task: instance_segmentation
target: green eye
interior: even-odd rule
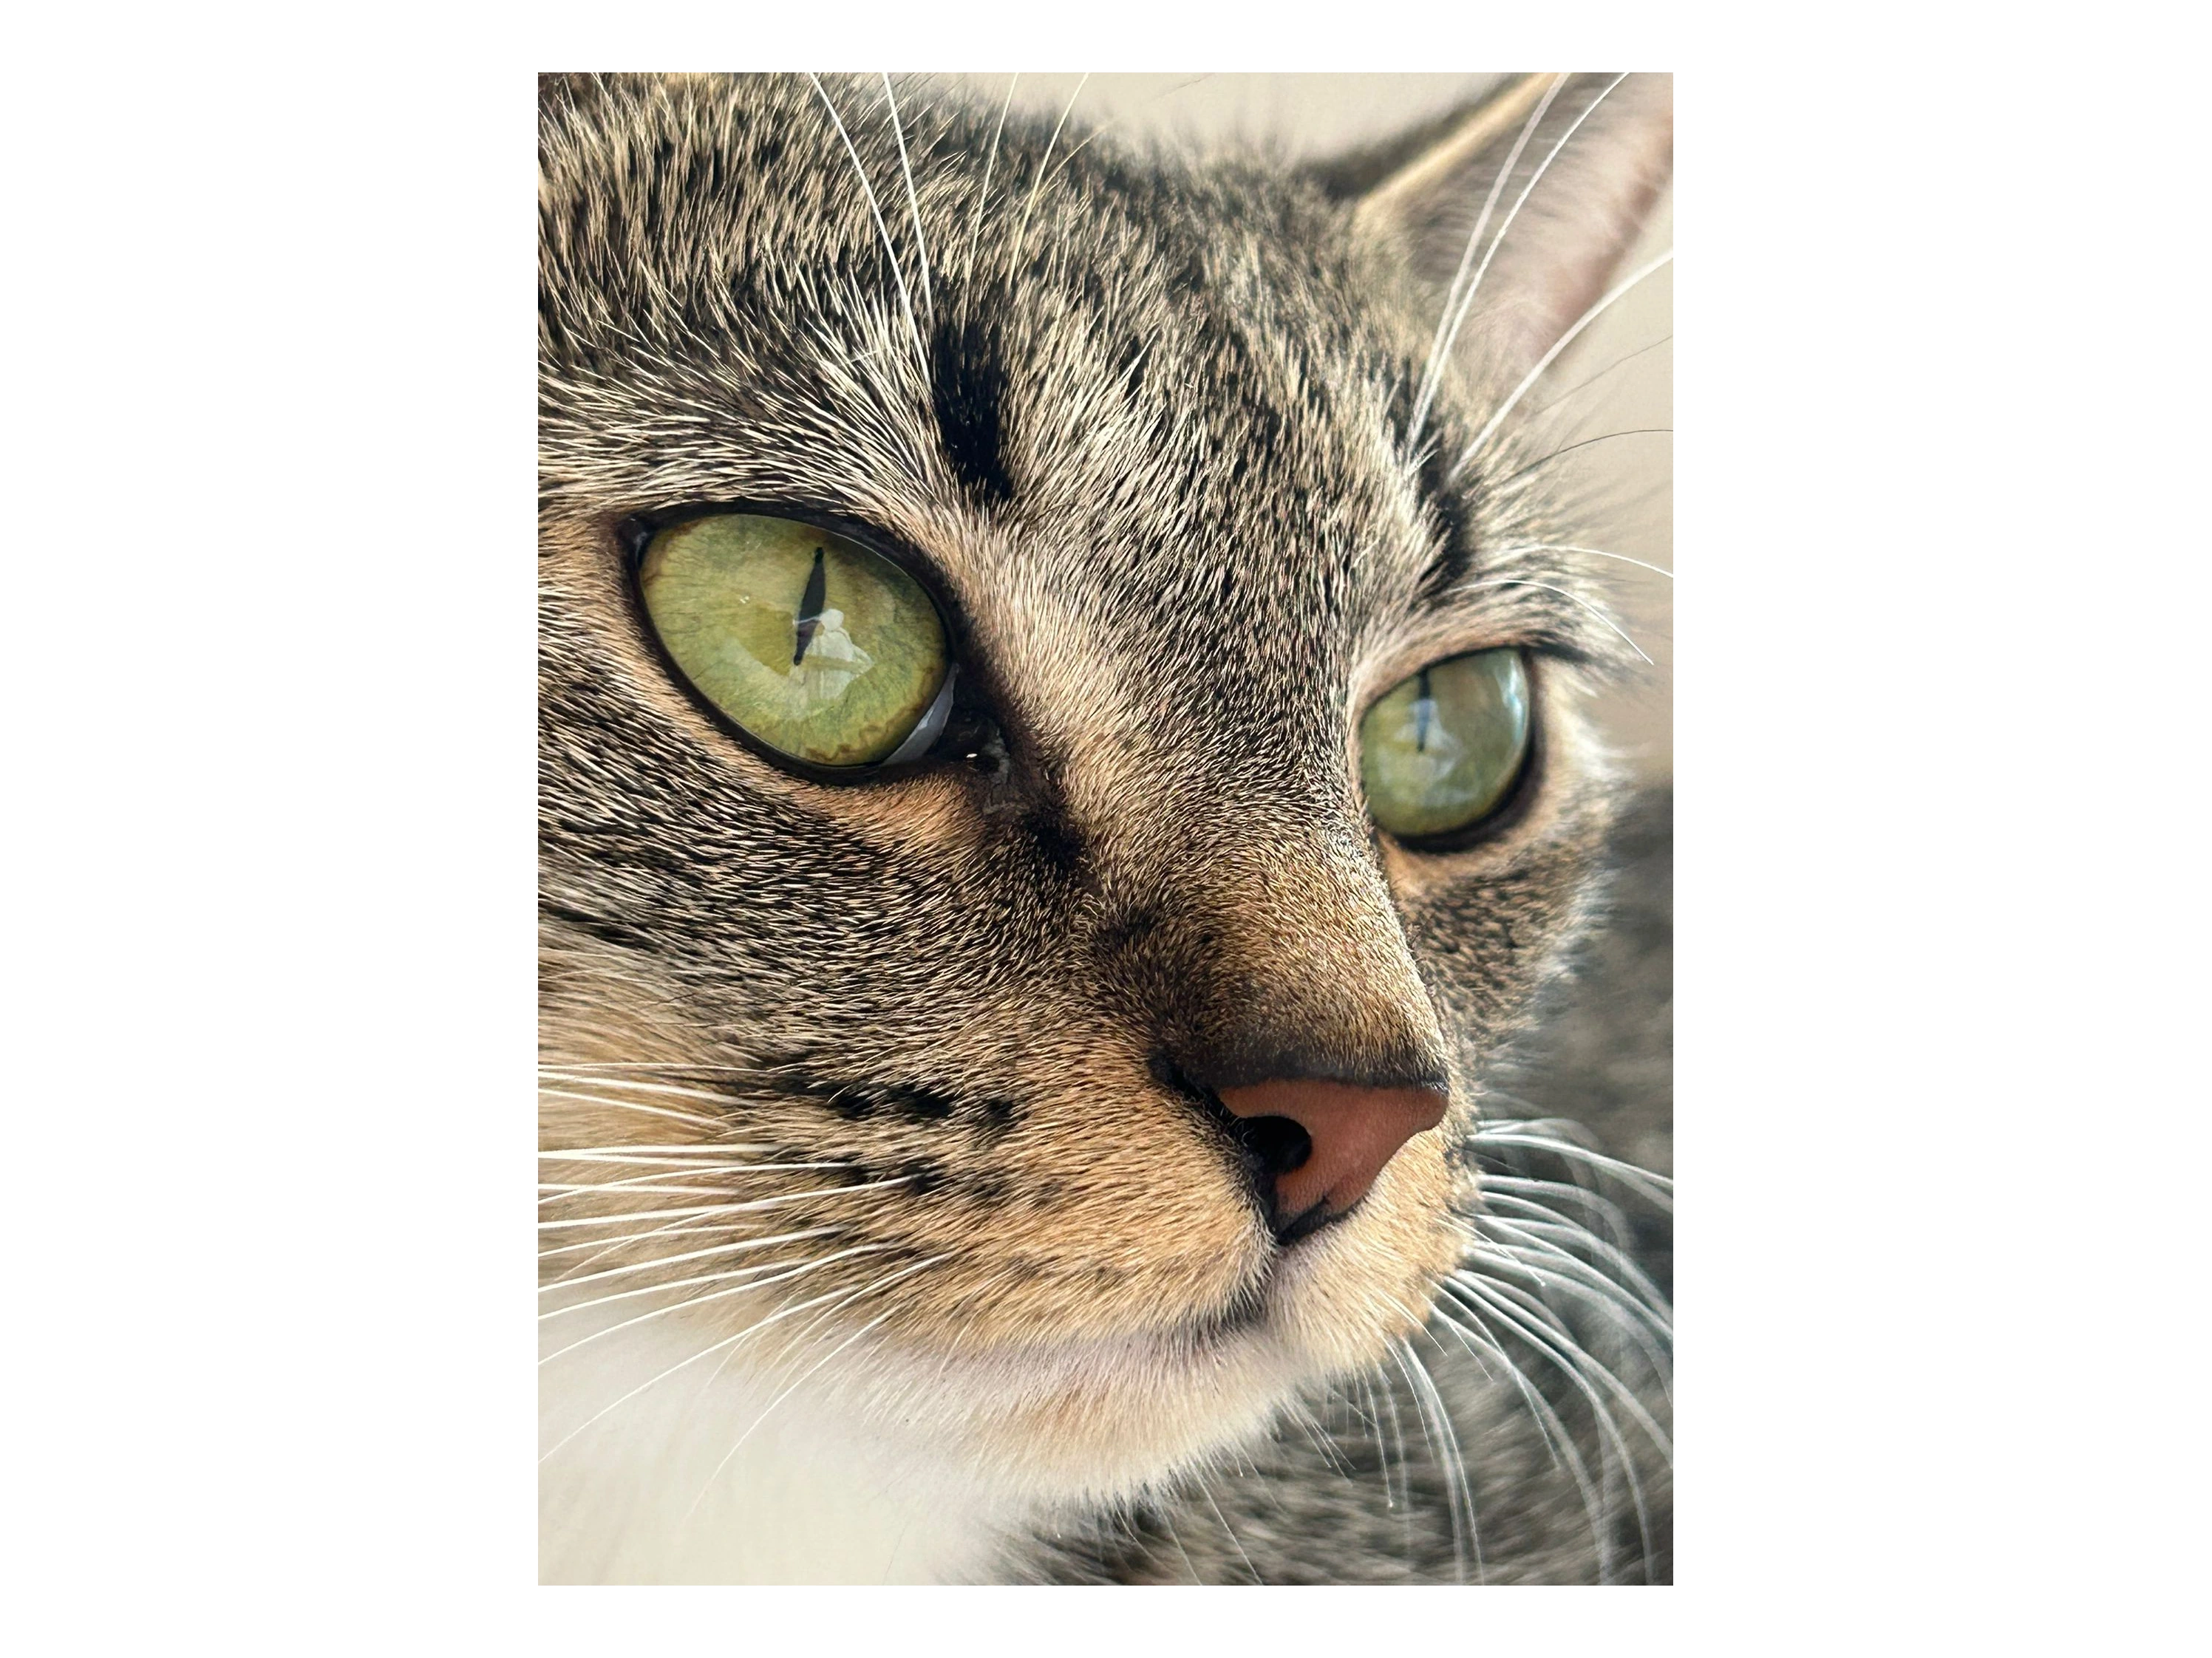
[[[1528,744],[1531,714],[1526,670],[1519,651],[1502,648],[1462,655],[1425,667],[1374,704],[1361,722],[1362,778],[1371,816],[1388,832],[1409,840],[1443,835],[1472,826],[1500,806],[1521,774]]]
[[[791,758],[826,768],[856,768],[918,756],[942,727],[951,700],[951,666],[944,626],[930,597],[906,571],[862,546],[810,525],[766,516],[726,514],[691,519],[655,533],[640,564],[639,582],[647,613],[671,659],[701,695],[752,737]]]

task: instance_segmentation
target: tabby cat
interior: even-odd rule
[[[1617,268],[1668,172],[1672,103],[1667,77],[1533,75],[1376,149],[1319,166],[1140,154],[1116,135],[886,76],[554,76],[541,85],[541,1572],[546,1582],[1660,1582],[1669,1573],[1664,1183],[1543,1113],[1547,1009],[1603,1063],[1618,1031],[1649,1031],[1666,946],[1650,880],[1606,891],[1622,858],[1664,877],[1665,799],[1632,800],[1583,705],[1633,655],[1603,596],[1607,557],[1560,496],[1553,366],[1636,273]],[[1610,915],[1656,944],[1593,955]]]

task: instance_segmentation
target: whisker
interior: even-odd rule
[[[745,1075],[773,1076],[779,1074],[777,1069],[696,1062],[652,1061],[550,1060],[540,1062],[540,1072],[610,1071],[617,1072],[635,1071],[678,1076],[696,1072],[712,1072]]]
[[[1030,193],[1014,240],[1011,264],[1018,270],[1022,250],[1025,243],[1026,231],[1045,179],[1045,171],[1058,138],[1090,76],[1087,71],[1079,79],[1037,165]]]
[[[1556,1291],[1595,1309],[1608,1328],[1630,1341],[1645,1359],[1662,1389],[1670,1399],[1671,1363],[1666,1346],[1672,1339],[1671,1326],[1658,1309],[1624,1295],[1619,1285],[1597,1275],[1573,1257],[1535,1250],[1539,1260],[1510,1246],[1492,1245],[1472,1251],[1460,1265],[1516,1297],[1517,1303],[1563,1337],[1571,1334],[1550,1295]],[[1515,1277],[1530,1279],[1536,1290],[1526,1291],[1510,1281]],[[1580,1273],[1559,1271],[1564,1265],[1581,1268]]]
[[[1673,435],[1674,428],[1627,428],[1580,440],[1565,445],[1492,482],[1489,486],[1494,492],[1540,466],[1584,446],[1627,436],[1660,434]]]
[[[1404,1509],[1401,1511],[1409,1528],[1413,1520],[1409,1466],[1402,1426],[1402,1419],[1397,1409],[1395,1390],[1387,1376],[1383,1375],[1379,1359],[1374,1368],[1374,1375],[1382,1382],[1381,1399],[1396,1448],[1401,1472],[1400,1485]]]
[[[539,1457],[541,1466],[586,1429],[647,1389],[713,1353],[722,1351],[782,1319],[850,1291],[832,1290],[811,1300],[779,1309],[736,1334],[716,1342],[633,1388],[574,1428]],[[665,1312],[684,1310],[680,1307],[659,1310]]]
[[[1523,205],[1583,124],[1627,77],[1626,72],[1611,82],[1575,118],[1536,168],[1506,216],[1461,301],[1444,347],[1445,361],[1486,273]]]
[[[988,199],[990,180],[996,154],[1020,76],[1017,72],[1011,79],[987,155],[986,165],[977,197],[965,268],[968,280],[972,283],[980,243],[980,230]]]
[[[1370,1372],[1363,1370],[1356,1377],[1367,1406],[1365,1418],[1370,1436],[1376,1445],[1379,1468],[1384,1486],[1386,1508],[1395,1511],[1398,1507],[1398,1500],[1392,1485],[1387,1444],[1383,1438],[1380,1406],[1376,1398],[1372,1376]]]
[[[1630,648],[1649,665],[1653,662],[1631,636],[1607,615],[1602,609],[1588,599],[1557,585],[1516,578],[1491,580],[1463,583],[1455,591],[1464,592],[1508,586],[1527,586],[1540,588],[1566,598],[1584,609],[1629,645]]]
[[[1651,1319],[1664,1333],[1672,1333],[1662,1309],[1667,1303],[1664,1295],[1627,1254],[1582,1227],[1540,1220],[1510,1221],[1494,1213],[1484,1218],[1486,1224],[1509,1236],[1527,1240],[1529,1247],[1562,1263],[1560,1266],[1601,1292],[1624,1294],[1623,1304]],[[1547,1236],[1556,1230],[1583,1244],[1621,1275],[1617,1278],[1607,1278],[1595,1267]],[[1484,1238],[1478,1242],[1507,1254],[1517,1253],[1510,1245]]]
[[[672,1314],[684,1312],[733,1296],[749,1294],[805,1276],[859,1253],[888,1253],[891,1245],[870,1245],[821,1257],[787,1269],[779,1274],[689,1298],[671,1306],[655,1309],[591,1333],[540,1358],[540,1368],[608,1335]],[[749,1334],[775,1320],[771,1318],[750,1326],[742,1334]],[[803,1306],[817,1304],[839,1292],[832,1291]]]
[[[1512,555],[1533,553],[1568,553],[1598,556],[1622,562],[1671,579],[1675,575],[1672,570],[1617,552],[1583,546],[1558,544],[1533,544],[1498,548],[1490,556],[1500,559]]]
[[[1472,1352],[1476,1340],[1505,1367],[1538,1429],[1555,1466],[1565,1467],[1574,1482],[1583,1505],[1597,1555],[1597,1574],[1601,1583],[1611,1580],[1613,1567],[1610,1540],[1601,1517],[1602,1507],[1582,1457],[1565,1424],[1472,1308],[1449,1297],[1440,1297],[1437,1308],[1439,1318]],[[1462,1320],[1473,1321],[1472,1328]]]
[[[598,1192],[621,1192],[632,1194],[729,1196],[731,1193],[728,1185],[689,1186],[666,1183],[678,1177],[666,1169],[614,1181],[591,1182],[539,1182],[540,1206]],[[850,1164],[840,1162],[753,1164],[698,1164],[684,1170],[685,1175],[761,1173],[850,1169]]]
[[[712,1284],[752,1280],[742,1287],[757,1288],[811,1272],[844,1258],[889,1250],[890,1245],[862,1245],[823,1256],[799,1260],[769,1261],[616,1291],[586,1301],[546,1309],[537,1315],[540,1322],[642,1296]],[[687,1298],[681,1305],[692,1306],[736,1291],[715,1292],[714,1296]]]
[[[1568,79],[1567,75],[1556,74],[1524,124],[1508,156],[1494,178],[1449,286],[1421,382],[1406,446],[1411,447],[1419,442],[1449,345],[1464,313],[1461,290],[1475,250],[1504,188],[1527,145]],[[1499,230],[1500,240],[1511,221]]]
[[[558,1256],[585,1250],[596,1251],[574,1265],[552,1282],[571,1279],[597,1260],[629,1247],[659,1237],[681,1237],[732,1232],[750,1232],[752,1223],[746,1221],[712,1221],[697,1219],[677,1219],[640,1233],[580,1240],[574,1243],[541,1246],[536,1254],[542,1263]]]
[[[1532,420],[1559,405],[1576,394],[1596,383],[1627,363],[1670,342],[1674,337],[1672,331],[1647,344],[1617,358],[1595,373],[1562,392],[1546,403],[1537,406],[1529,412]]]
[[[1527,1179],[1486,1172],[1480,1179],[1480,1197],[1483,1207],[1478,1219],[1502,1210],[1546,1223],[1576,1238],[1586,1239],[1600,1249],[1615,1251],[1611,1259],[1626,1260],[1633,1238],[1626,1212],[1609,1199],[1586,1187],[1562,1182]],[[1526,1194],[1532,1192],[1560,1193],[1561,1199],[1595,1217],[1606,1229],[1603,1232],[1565,1210]]]
[[[1499,1191],[1514,1193],[1551,1193],[1586,1211],[1604,1223],[1613,1242],[1625,1245],[1627,1240],[1626,1214],[1617,1203],[1586,1187],[1567,1182],[1485,1170],[1480,1175],[1480,1187],[1485,1197]],[[1568,1218],[1564,1211],[1548,1207],[1546,1212],[1559,1216],[1563,1221]]]
[[[896,286],[904,306],[920,362],[927,374],[929,361],[911,302],[911,297],[902,270],[879,209],[876,197],[846,127],[817,76],[809,71],[808,76],[829,113],[854,168],[892,267]]]
[[[1507,1287],[1480,1276],[1459,1272],[1448,1275],[1447,1283],[1484,1296],[1493,1310],[1540,1348],[1554,1340],[1569,1357],[1569,1370],[1577,1377],[1603,1385],[1664,1457],[1672,1458],[1671,1440],[1635,1395],[1616,1375],[1574,1339],[1531,1320],[1500,1292]]]
[[[1514,1129],[1547,1126],[1555,1120],[1498,1120],[1513,1125],[1510,1128],[1480,1124],[1472,1135],[1478,1143],[1516,1145],[1552,1152],[1571,1163],[1582,1163],[1601,1168],[1661,1208],[1671,1208],[1672,1178],[1574,1143],[1532,1133],[1515,1133]]]
[[[895,1309],[881,1314],[862,1326],[782,1390],[732,1444],[685,1511],[684,1520],[688,1521],[713,1487],[715,1479],[744,1443],[773,1412],[802,1384],[840,1353],[893,1316]],[[836,1311],[851,1303],[838,1303]]]
[[[1447,483],[1455,479],[1493,434],[1519,401],[1575,339],[1614,303],[1658,270],[1672,263],[1674,251],[1671,249],[1644,264],[1595,302],[1546,351],[1516,388],[1494,411],[1447,474]]]
[[[726,1130],[726,1123],[694,1113],[667,1108],[541,1086],[538,1090],[541,1096],[576,1102],[612,1110],[623,1110],[692,1125],[719,1133]]]
[[[1253,1583],[1264,1586],[1264,1581],[1212,1495],[1209,1484],[1202,1479],[1198,1488],[1240,1558]]]
[[[1092,131],[1054,167],[1047,180],[1060,173],[1091,143],[1172,94],[1214,77],[1212,71],[1186,78],[1112,118]]]
[[[1445,1287],[1459,1299],[1471,1294],[1480,1299],[1508,1326],[1549,1360],[1590,1405],[1601,1433],[1612,1442],[1628,1487],[1638,1524],[1643,1555],[1648,1568],[1651,1552],[1648,1510],[1633,1456],[1612,1414],[1591,1383],[1590,1376],[1601,1377],[1620,1397],[1665,1457],[1671,1458],[1671,1445],[1633,1397],[1610,1372],[1571,1340],[1564,1344],[1565,1351],[1497,1292],[1497,1286],[1486,1280],[1453,1274]]]
[[[1607,1321],[1607,1327],[1624,1338],[1633,1347],[1647,1368],[1664,1407],[1672,1408],[1672,1363],[1663,1340],[1655,1340],[1636,1322],[1620,1318],[1616,1309],[1600,1302],[1600,1310]],[[1577,1285],[1564,1281],[1540,1282],[1538,1287],[1544,1294],[1522,1290],[1511,1283],[1511,1277],[1522,1275],[1540,1278],[1540,1271],[1515,1262],[1511,1274],[1482,1272],[1483,1266],[1494,1264],[1476,1257],[1467,1263],[1468,1269],[1475,1272],[1501,1292],[1509,1293],[1525,1310],[1537,1305],[1552,1306],[1545,1296],[1555,1291],[1578,1300],[1593,1301],[1599,1299]]]
[[[537,1222],[539,1230],[623,1224],[639,1220],[753,1212],[803,1200],[859,1194],[910,1183],[914,1176],[907,1175],[858,1186],[816,1189],[721,1204],[664,1210],[623,1212],[599,1217],[580,1217]]]
[[[1455,1581],[1468,1582],[1468,1554],[1471,1543],[1478,1582],[1486,1579],[1471,1489],[1455,1430],[1440,1394],[1409,1341],[1401,1337],[1392,1344],[1392,1353],[1407,1378],[1431,1446],[1438,1453],[1447,1476],[1447,1498],[1453,1531]],[[1433,1419],[1437,1433],[1429,1434],[1429,1424]]]
[[[575,1269],[540,1286],[540,1295],[698,1259],[709,1258],[835,1235],[838,1228],[814,1228],[761,1238],[748,1238],[728,1243],[718,1244],[587,1274],[578,1275]],[[637,1236],[640,1240],[659,1235],[660,1228],[653,1232]]]
[[[540,1161],[646,1166],[659,1163],[684,1168],[696,1167],[701,1158],[708,1156],[770,1154],[781,1148],[766,1145],[718,1141],[656,1145],[636,1144],[606,1146],[538,1149]]]
[[[889,73],[881,71],[891,124],[905,180],[921,266],[921,279],[925,298],[925,307],[931,316],[934,329],[934,314],[928,257],[919,214],[917,193]]]
[[[571,1078],[545,1070],[540,1075],[556,1083],[591,1083],[601,1087],[613,1087],[634,1092],[703,1101],[721,1105],[735,1103],[729,1094],[709,1090],[683,1087],[672,1084],[629,1080],[619,1078]],[[598,1102],[602,1096],[592,1095],[565,1094],[559,1096]]]

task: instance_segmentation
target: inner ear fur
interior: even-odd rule
[[[1352,203],[1360,231],[1400,251],[1442,310],[1462,268],[1469,280],[1490,257],[1460,338],[1478,341],[1510,371],[1528,368],[1602,295],[1669,179],[1673,141],[1670,74],[1509,76],[1473,100],[1384,143],[1310,169],[1312,177],[1331,195]],[[1516,145],[1520,150],[1469,259],[1469,237]],[[1540,167],[1542,174],[1498,242],[1516,200]]]

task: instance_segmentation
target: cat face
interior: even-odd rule
[[[1370,1363],[1419,1321],[1461,1245],[1462,1159],[1486,1070],[1578,920],[1604,820],[1607,778],[1575,701],[1620,648],[1543,489],[1541,441],[1511,418],[1491,424],[1621,234],[1577,222],[1547,267],[1504,271],[1439,380],[1427,373],[1444,302],[1427,249],[1464,242],[1497,134],[1391,167],[1358,196],[1338,177],[1150,164],[915,87],[890,112],[879,82],[797,79],[562,82],[548,88],[542,194],[541,827],[545,1267],[556,1348],[675,1327],[702,1361],[777,1376],[1003,1485],[1055,1497],[1119,1496],[1237,1443],[1307,1382]],[[895,565],[928,598],[956,672],[941,738],[888,766],[827,768],[784,756],[681,670],[640,590],[640,562],[671,528],[725,514],[777,519]],[[1518,665],[1529,737],[1493,807],[1465,833],[1404,840],[1379,828],[1362,777],[1362,717],[1421,670],[1474,653]],[[1354,1201],[1285,1213],[1285,1179],[1234,1103],[1248,1088],[1309,1080],[1437,1098],[1443,1121],[1406,1137]]]

